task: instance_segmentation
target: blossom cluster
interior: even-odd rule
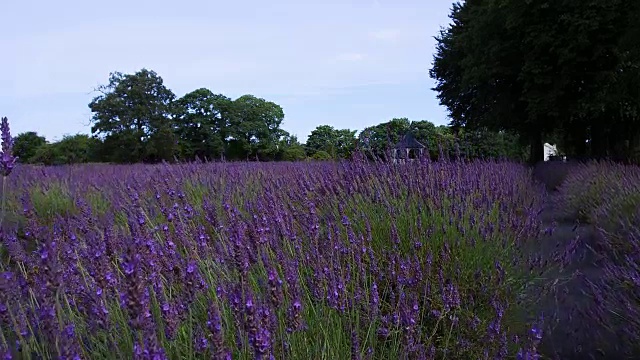
[[[4,177],[8,176],[12,171],[15,166],[17,159],[13,154],[13,139],[10,132],[9,123],[7,117],[2,117],[0,120],[0,134],[2,145],[2,150],[0,154],[0,174]]]

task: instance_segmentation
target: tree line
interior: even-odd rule
[[[349,158],[357,148],[371,157],[387,156],[386,150],[410,130],[428,148],[427,153],[433,158],[459,152],[470,158],[504,157],[535,162],[542,160],[544,142],[556,144],[563,154],[572,157],[608,158],[626,161],[640,161],[640,23],[640,2],[624,0],[596,0],[516,1],[467,0],[453,5],[450,16],[452,23],[436,36],[437,44],[430,75],[436,82],[435,90],[442,105],[448,109],[451,122],[446,126],[436,126],[430,122],[398,118],[358,131],[319,125],[304,144],[281,128],[285,113],[280,105],[252,95],[243,95],[235,100],[201,87],[178,99],[154,71],[143,69],[133,74],[111,73],[107,84],[98,88],[99,94],[88,104],[92,112],[92,135],[69,135],[56,143],[48,143],[35,132],[19,134],[15,146],[21,161],[48,164],[87,162],[129,163],[203,159],[208,160],[256,160],[263,161]]]
[[[640,2],[624,0],[590,0],[518,1],[467,0],[453,5],[450,16],[452,23],[437,36],[437,49],[430,75],[435,81],[440,103],[448,108],[452,127],[470,129],[484,128],[496,131],[513,131],[529,144],[531,162],[541,161],[543,142],[556,143],[568,156],[640,161],[640,20]]]
[[[283,161],[349,159],[358,148],[371,158],[385,156],[389,147],[396,143],[405,133],[410,132],[426,146],[429,156],[436,159],[444,153],[452,153],[456,145],[471,157],[521,157],[523,152],[512,133],[473,130],[458,138],[449,126],[437,126],[428,121],[411,121],[406,118],[398,118],[364,129],[356,136],[357,130],[335,128],[329,125],[320,125],[311,132],[304,144],[281,127],[285,113],[279,104],[251,95],[244,95],[234,99],[204,88],[197,89],[178,98],[165,86],[162,78],[153,70],[143,69],[133,74],[111,73],[108,83],[97,88],[99,93],[88,106],[93,113],[91,135],[79,134],[66,136],[57,142],[49,143],[36,132],[25,132],[15,137],[14,150],[20,162],[50,165],[95,162],[126,163],[205,160]]]

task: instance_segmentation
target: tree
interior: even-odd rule
[[[60,157],[57,152],[57,148],[52,144],[43,144],[35,150],[34,154],[30,157],[29,162],[35,164],[50,165],[59,164],[63,164],[60,161]]]
[[[233,101],[229,124],[229,131],[228,135],[230,150],[230,156],[239,159],[248,159],[253,157],[267,159],[273,159],[278,150],[277,145],[282,138],[288,134],[279,127],[284,119],[284,111],[279,105],[261,98],[251,95],[244,95]]]
[[[18,134],[14,139],[13,150],[14,156],[18,157],[17,161],[22,163],[26,163],[30,162],[30,159],[34,157],[38,148],[46,144],[47,142],[45,137],[39,135],[35,132],[31,131]]]
[[[354,151],[356,142],[355,133],[357,132],[349,129],[335,129],[334,127],[327,125],[320,125],[313,130],[307,139],[306,146],[309,155],[312,156],[319,151],[323,151],[329,154],[334,159],[340,158],[345,159],[350,158],[353,151]]]
[[[97,150],[100,145],[100,140],[85,134],[78,134],[74,135],[68,135],[63,137],[63,139],[53,144],[61,158],[61,163],[72,164],[93,162],[97,160]]]
[[[226,140],[230,133],[230,121],[233,102],[230,98],[220,94],[215,94],[206,88],[200,88],[183,96],[175,102],[174,110],[175,116],[175,128],[182,157],[192,159],[197,157],[210,159],[217,158],[222,158],[226,149]]]
[[[93,124],[92,129],[93,134],[104,137],[104,143],[109,149],[109,161],[128,163],[146,161],[155,162],[163,160],[172,160],[177,150],[176,142],[173,136],[171,114],[171,106],[175,96],[169,89],[164,86],[162,78],[153,71],[143,69],[133,74],[124,74],[117,72],[110,74],[109,83],[98,88],[101,94],[93,99],[89,106],[93,113],[92,120]]]
[[[517,135],[507,131],[493,131],[486,129],[462,129],[459,134],[458,142],[462,156],[468,159],[506,159],[518,161],[526,159],[526,147],[522,146]]]
[[[326,125],[320,125],[314,129],[308,137],[306,143],[307,152],[312,156],[319,151],[324,151],[330,154],[335,151],[335,130],[332,126]]]
[[[592,139],[597,143],[604,143],[600,138],[612,122],[602,121],[623,107],[617,101],[604,101],[602,89],[610,87],[622,67],[621,40],[630,31],[638,6],[627,1],[615,0],[604,2],[597,0],[577,1],[563,0],[548,2],[494,1],[478,0],[454,5],[451,12],[452,24],[437,37],[438,43],[430,75],[436,80],[436,89],[441,104],[447,106],[453,128],[484,129],[492,131],[514,131],[520,140],[529,144],[531,162],[541,160],[543,140],[561,129],[565,135],[572,134],[571,140],[578,155],[586,153],[586,140]],[[631,62],[638,64],[636,56]]]

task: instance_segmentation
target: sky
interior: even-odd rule
[[[35,131],[50,141],[58,140],[67,134],[90,133],[92,114],[87,104],[98,94],[93,89],[108,82],[110,72],[134,73],[143,68],[156,71],[166,85],[179,97],[195,89],[204,87],[233,98],[249,94],[280,104],[286,115],[281,127],[303,141],[316,126],[323,125],[359,130],[398,117],[406,117],[412,120],[428,120],[438,125],[448,123],[446,109],[439,105],[429,77],[438,31],[449,24],[448,16],[452,1],[384,0],[262,1],[176,0],[114,0],[98,2],[74,0],[0,1],[0,116],[8,116],[13,136],[26,131]]]

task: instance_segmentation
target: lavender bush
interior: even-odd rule
[[[601,271],[601,275],[585,277],[587,291],[583,294],[593,299],[589,314],[596,322],[599,328],[616,335],[624,351],[637,356],[640,348],[637,344],[640,337],[640,271],[638,265],[640,258],[640,166],[628,166],[606,162],[592,162],[579,166],[567,179],[560,189],[556,204],[568,218],[577,218],[595,234],[589,246],[589,251],[595,253],[593,261]],[[576,243],[582,240],[576,239]]]
[[[420,163],[400,166],[351,162],[345,163],[214,164],[109,166],[93,165],[49,168],[21,167],[8,179],[8,204],[13,216],[2,228],[2,242],[6,251],[0,264],[0,352],[6,359],[27,357],[73,359],[254,358],[305,358],[533,359],[542,336],[541,322],[523,322],[520,299],[526,285],[540,273],[535,261],[521,251],[540,234],[538,215],[544,191],[530,180],[530,170],[520,165],[498,162],[450,163]]]
[[[556,205],[563,210],[564,215],[571,218],[576,217],[584,222],[594,224],[610,232],[618,232],[623,227],[628,227],[635,214],[635,210],[640,207],[640,167],[617,164],[605,161],[596,161],[585,164],[578,165],[560,188],[560,194]]]

